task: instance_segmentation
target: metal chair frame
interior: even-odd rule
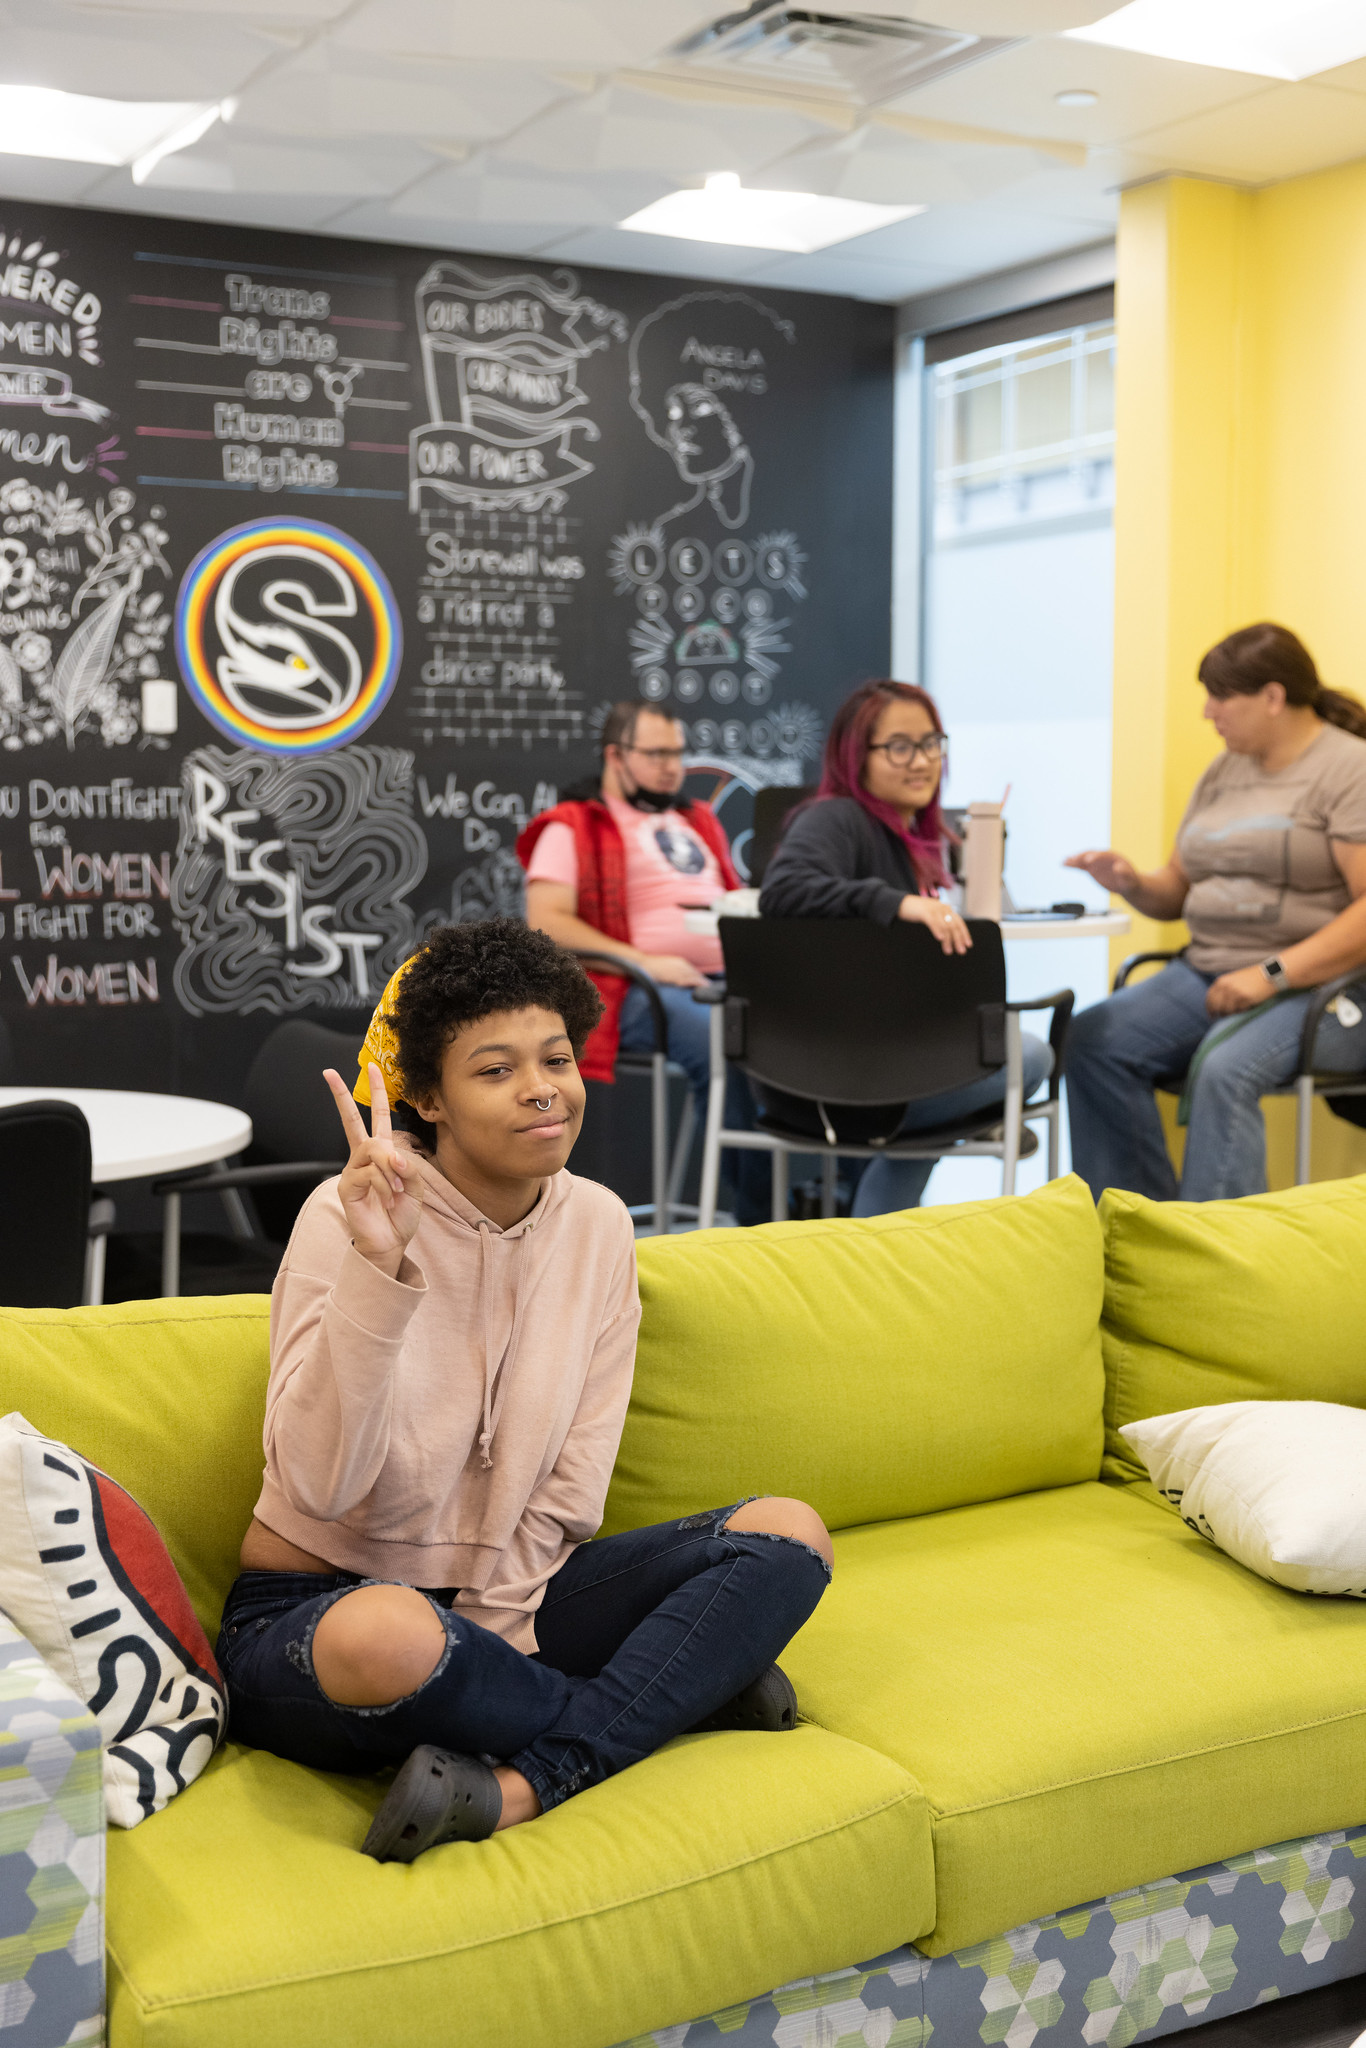
[[[1048,1178],[1058,1176],[1063,1055],[1067,1028],[1075,998],[1072,990],[1062,990],[1028,1000],[1004,1002],[1006,1096],[1001,1111],[904,1138],[864,1143],[840,1140],[824,1116],[824,1137],[788,1135],[769,1130],[736,1131],[726,1128],[724,1118],[727,1072],[724,982],[691,991],[694,1000],[710,1005],[710,1080],[698,1222],[705,1229],[715,1222],[721,1151],[729,1148],[770,1152],[772,1164],[772,1211],[774,1220],[786,1219],[788,1207],[788,1161],[791,1154],[818,1154],[822,1164],[822,1217],[835,1213],[838,1160],[842,1157],[917,1159],[988,1157],[1002,1161],[1002,1195],[1013,1195],[1018,1162],[1038,1151],[1038,1140],[1025,1126],[1041,1122],[1047,1125]],[[1029,1103],[1024,1101],[1021,1015],[1045,1008],[1053,1013],[1050,1036],[1055,1062],[1045,1097]]]
[[[1366,984],[1366,970],[1359,968],[1314,988],[1304,1019],[1295,1074],[1286,1084],[1264,1091],[1264,1096],[1296,1099],[1295,1142],[1295,1186],[1310,1182],[1312,1161],[1312,1107],[1315,1096],[1328,1095],[1366,1096],[1366,1075],[1359,1070],[1341,1075],[1314,1067],[1314,1051],[1318,1030],[1332,1002],[1340,995]],[[1139,967],[1160,962],[1166,964],[1181,957],[1184,949],[1140,952],[1126,957],[1116,973],[1112,993],[1121,990]],[[1185,1080],[1184,1074],[1160,1076],[1153,1085],[1162,1092],[1181,1095]]]
[[[669,1084],[671,1077],[683,1076],[684,1070],[667,1057],[667,1017],[656,981],[642,969],[614,954],[575,948],[576,958],[621,976],[644,991],[650,1009],[654,1048],[649,1052],[618,1052],[616,1071],[649,1075],[651,1086],[651,1203],[628,1206],[632,1219],[651,1218],[647,1235],[668,1232],[675,1222],[697,1222],[699,1208],[679,1200],[696,1129],[696,1112],[690,1083],[685,1094],[679,1124],[671,1151],[669,1136]]]

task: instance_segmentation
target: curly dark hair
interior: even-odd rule
[[[546,935],[509,916],[490,920],[437,927],[410,963],[396,990],[393,1010],[385,1015],[398,1039],[398,1061],[407,1100],[424,1098],[439,1088],[445,1049],[460,1030],[490,1014],[536,1007],[560,1016],[577,1059],[604,1006],[597,990],[574,956]]]

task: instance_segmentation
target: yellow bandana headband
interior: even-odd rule
[[[386,1013],[392,1009],[400,982],[411,964],[411,958],[397,969],[387,984],[372,1017],[359,1057],[359,1075],[353,1090],[354,1100],[368,1107],[371,1103],[368,1068],[371,1061],[378,1065],[383,1075],[391,1104],[403,1097],[404,1089],[398,1061],[398,1041],[392,1026],[386,1022]]]

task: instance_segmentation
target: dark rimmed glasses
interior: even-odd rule
[[[890,762],[901,767],[908,766],[919,754],[929,766],[939,763],[947,751],[947,735],[933,732],[918,740],[904,734],[897,734],[887,741],[879,743],[869,743],[868,751],[881,751],[886,753]]]

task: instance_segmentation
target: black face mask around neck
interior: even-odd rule
[[[675,808],[684,809],[687,802],[681,796],[681,792],[668,793],[652,791],[638,786],[630,793],[623,792],[623,800],[639,811],[658,814]]]

